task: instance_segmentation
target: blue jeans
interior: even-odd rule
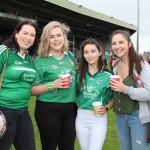
[[[146,141],[148,130],[148,123],[142,124],[141,123],[139,119],[139,110],[137,110],[130,114],[116,114],[116,118],[117,128],[118,137],[120,145],[120,149],[123,150],[148,150],[148,143]]]
[[[4,114],[6,118],[7,122],[7,129],[6,133],[2,139],[0,139],[0,150],[10,150],[10,148],[12,144],[13,143],[16,150],[33,150],[37,149],[35,147],[34,133],[32,124],[31,119],[29,114],[28,109],[27,107],[19,109],[13,109],[2,107],[0,105],[0,109]]]

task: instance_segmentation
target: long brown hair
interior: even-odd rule
[[[138,74],[140,75],[140,74],[142,70],[141,61],[143,61],[144,63],[143,57],[137,54],[135,50],[129,34],[128,32],[122,30],[118,30],[114,32],[113,32],[111,36],[111,42],[113,37],[113,36],[119,34],[120,34],[127,40],[128,44],[131,43],[131,48],[130,46],[128,54],[129,62],[129,75],[132,76],[133,76],[133,69],[135,64],[135,68]]]
[[[80,72],[80,76],[79,81],[81,87],[83,79],[85,82],[86,80],[86,72],[88,69],[88,62],[85,60],[84,55],[84,47],[88,44],[90,44],[95,45],[99,52],[101,52],[100,46],[98,42],[94,39],[93,38],[89,38],[87,39],[81,43],[80,47],[81,55],[81,59],[79,67],[78,72]],[[107,70],[105,67],[104,60],[103,62],[102,53],[99,57],[98,62],[98,69],[101,70],[102,70],[103,67],[103,70]]]

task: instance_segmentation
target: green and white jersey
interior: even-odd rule
[[[8,49],[8,57],[7,64],[4,75],[2,84],[2,88],[0,90],[0,106],[4,106],[4,107],[16,109],[21,108],[28,106],[28,102],[30,98],[30,93],[31,83],[34,79],[36,75],[36,72],[32,63],[32,61],[29,55],[27,54],[26,54],[24,59],[19,56],[19,55],[15,53],[10,49]],[[0,77],[2,72],[4,64],[6,61],[6,47],[3,45],[1,45],[0,48]]]
[[[79,89],[79,93],[77,97],[77,101],[78,105],[79,108],[92,110],[92,103],[96,101],[101,101],[103,106],[107,105],[108,103],[112,98],[112,91],[110,87],[109,86],[109,77],[111,74],[110,72],[104,71],[103,72],[99,72],[92,76],[89,72],[86,72],[86,82],[84,81],[82,82],[82,86],[79,86],[79,79],[80,73],[77,73],[77,86]]]
[[[62,103],[75,102],[76,100],[76,90],[75,86],[76,68],[73,54],[70,52],[71,57],[69,57],[68,53],[64,53],[64,57],[63,55],[62,59],[58,59],[52,55],[47,56],[49,57],[43,58],[38,56],[34,61],[34,64],[36,68],[37,74],[36,78],[33,84],[34,85],[42,84],[46,84],[48,82],[52,82],[57,79],[62,75],[65,74],[70,74],[71,77],[70,88],[53,90],[54,91],[47,92],[41,95],[37,96],[37,99],[44,102],[51,102]]]

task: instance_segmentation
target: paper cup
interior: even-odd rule
[[[116,75],[112,75],[108,78],[118,81],[120,81],[120,76]]]
[[[66,84],[64,82],[63,87],[68,88],[70,87],[70,78],[70,74],[66,74],[59,76],[63,78],[68,78],[69,79],[69,83],[68,81]]]
[[[95,116],[102,116],[102,115],[97,113],[99,109],[99,108],[102,104],[102,102],[98,101],[94,102],[92,104]]]

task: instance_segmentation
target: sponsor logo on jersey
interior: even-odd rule
[[[99,92],[96,88],[97,87],[95,87],[91,85],[86,85],[88,86],[83,86],[81,90],[83,90],[84,99],[85,98],[89,98],[94,99],[97,95]]]
[[[25,63],[29,63],[27,61],[23,61]]]
[[[18,61],[15,61],[15,64],[20,65],[24,64],[23,63]]]
[[[58,77],[62,76],[60,75],[70,74],[71,70],[72,69],[64,69],[64,71],[63,69],[59,75],[58,73]]]
[[[89,80],[94,80],[94,78],[92,77],[90,77]]]
[[[87,86],[87,90],[90,94],[95,88],[94,86]]]
[[[96,82],[97,84],[101,84],[102,82],[102,80],[97,80]]]
[[[63,69],[59,75],[58,73],[58,77],[62,76],[60,75],[70,74],[70,81],[71,83],[73,79],[75,79],[76,72],[74,70],[70,69],[64,69],[64,71]]]
[[[64,64],[66,62],[59,62],[59,64]]]
[[[58,66],[57,66],[53,64],[52,63],[51,68],[56,69],[54,68],[58,68]]]
[[[32,82],[34,80],[35,76],[36,75],[31,72],[23,72],[20,76],[20,80],[23,81]]]

